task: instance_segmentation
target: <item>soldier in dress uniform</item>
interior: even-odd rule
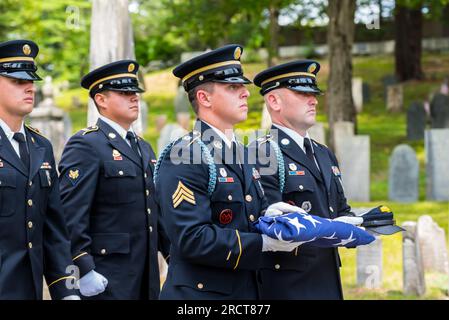
[[[34,42],[27,40],[15,40],[0,43],[0,300],[9,299],[42,299],[44,274],[52,299],[79,299],[75,284],[75,279],[69,267],[72,263],[70,256],[70,243],[59,195],[59,187],[53,151],[50,142],[37,131],[24,123],[24,117],[32,111],[36,89],[33,82],[41,79],[36,73],[37,68],[35,61],[39,48]]]
[[[268,208],[258,172],[247,160],[247,149],[236,141],[233,130],[234,125],[246,119],[248,110],[247,100],[249,92],[244,85],[251,82],[243,75],[240,59],[243,48],[239,45],[227,45],[194,58],[178,66],[172,73],[181,80],[198,119],[192,132],[168,145],[161,154],[156,167],[155,182],[163,219],[171,245],[170,252],[170,262],[167,278],[161,291],[161,299],[258,299],[256,275],[262,251],[292,251],[297,245],[273,239],[253,232],[252,223],[266,210],[266,214],[299,210],[285,203],[277,203]]]
[[[92,299],[158,299],[160,287],[157,252],[159,248],[167,257],[167,246],[158,218],[159,210],[154,197],[153,172],[156,158],[151,146],[134,132],[131,125],[137,119],[139,112],[139,93],[144,91],[138,87],[137,73],[139,66],[137,62],[132,60],[121,60],[98,68],[85,75],[81,82],[82,87],[88,89],[90,97],[94,100],[100,115],[96,125],[82,130],[70,138],[63,152],[59,167],[61,196],[72,241],[72,260],[79,268],[81,278],[79,282],[81,294]]]
[[[326,146],[318,143],[309,137],[307,130],[315,124],[317,107],[318,102],[316,96],[323,92],[318,88],[316,77],[320,69],[319,63],[311,60],[300,60],[272,67],[256,75],[254,83],[261,88],[260,92],[264,97],[273,124],[270,133],[258,139],[249,146],[250,153],[257,158],[261,175],[261,180],[269,203],[284,201],[300,207],[310,214],[332,219],[336,218],[352,224],[360,223],[360,218],[346,217],[350,212],[350,207],[347,203],[342,185],[341,176],[336,157]],[[260,276],[260,294],[262,299],[342,299],[341,281],[339,271],[341,264],[337,249],[331,248],[320,248],[303,244],[290,253],[268,253],[264,255]]]

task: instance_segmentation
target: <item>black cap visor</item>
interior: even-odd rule
[[[15,71],[13,72],[0,72],[0,75],[3,76],[15,79],[33,81],[38,81],[43,80],[33,71]]]
[[[366,228],[369,230],[374,232],[378,234],[385,235],[390,235],[394,234],[398,232],[405,231],[404,229],[398,226],[394,225],[387,225],[383,226],[373,227]]]
[[[252,82],[250,80],[243,76],[234,76],[232,77],[231,77],[223,79],[213,79],[212,82],[225,83],[245,84],[251,84]]]
[[[299,85],[291,86],[293,85],[288,85],[287,88],[291,89],[291,90],[303,93],[319,95],[323,95],[324,94],[322,90],[315,86],[305,86]]]

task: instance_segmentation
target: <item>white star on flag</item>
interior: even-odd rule
[[[299,233],[301,228],[306,229],[306,228],[303,224],[299,223],[299,221],[297,217],[293,218],[291,218],[285,217],[290,224],[296,227],[298,235]]]
[[[307,220],[312,223],[315,228],[317,223],[321,224],[321,222],[315,219],[314,219],[312,215],[305,215],[303,216],[305,220]]]
[[[331,236],[327,237],[322,237],[325,239],[334,240],[332,239],[337,239],[337,237],[335,237],[336,233],[335,231]]]
[[[352,238],[353,234],[353,232],[351,232],[350,237],[347,239],[342,239],[340,243],[333,244],[335,245],[333,246],[338,246],[340,245],[345,246],[347,244],[356,240],[355,238]]]

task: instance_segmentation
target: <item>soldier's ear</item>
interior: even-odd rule
[[[207,91],[199,89],[196,93],[196,99],[200,105],[207,107],[210,107],[211,105],[211,99],[210,95]]]
[[[276,92],[272,91],[268,93],[264,96],[267,107],[268,108],[272,109],[274,111],[278,111],[280,108],[280,97]]]
[[[106,95],[102,93],[96,93],[94,97],[94,101],[96,106],[97,106],[98,111],[100,111],[105,108],[106,105],[107,95]]]

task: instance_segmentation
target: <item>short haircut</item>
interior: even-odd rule
[[[214,88],[214,83],[212,82],[208,82],[203,84],[202,84],[195,87],[189,91],[188,92],[188,97],[193,109],[196,115],[198,113],[199,106],[196,97],[198,91],[201,90],[208,91],[206,92],[212,93]]]

